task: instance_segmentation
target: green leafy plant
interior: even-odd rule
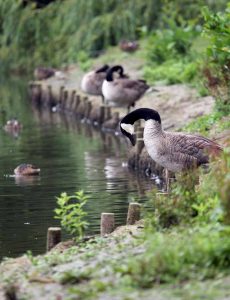
[[[156,66],[152,65],[147,65],[144,69],[144,75],[146,79],[148,82],[153,83],[157,81],[162,81],[166,84],[173,84],[186,82],[190,82],[197,76],[198,70],[198,62],[194,61],[195,62],[192,62],[187,59],[176,60],[174,59],[168,59],[168,60],[161,64]]]
[[[123,278],[134,286],[144,288],[149,288],[157,284],[162,283],[183,282],[187,280],[196,278],[202,280],[215,277],[222,272],[226,272],[228,275],[228,270],[230,265],[229,252],[230,248],[229,231],[229,227],[214,226],[196,227],[179,227],[178,225],[177,230],[172,231],[156,232],[148,234],[145,240],[145,250],[143,254],[129,260],[120,272],[123,273]]]
[[[206,115],[201,116],[192,121],[182,129],[182,131],[191,132],[195,133],[194,132],[207,136],[211,128],[221,119],[222,115],[220,112],[213,112],[213,113]]]
[[[84,231],[87,227],[89,222],[85,221],[87,214],[83,209],[83,208],[87,202],[88,198],[88,196],[86,196],[82,190],[77,192],[76,191],[75,195],[70,196],[66,193],[62,193],[59,198],[58,196],[57,199],[57,203],[59,207],[54,210],[56,215],[55,216],[56,219],[60,219],[61,221],[61,226],[69,233],[75,236],[76,236],[77,239],[81,239],[83,237]]]
[[[207,58],[206,66],[203,71],[206,79],[206,85],[211,93],[216,99],[216,109],[226,115],[230,114],[230,87],[229,83],[230,79],[230,3],[229,1],[225,12],[212,13],[207,7],[203,7],[203,14],[205,22],[203,28],[203,33],[209,40],[209,45],[206,52]]]

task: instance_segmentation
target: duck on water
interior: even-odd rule
[[[128,114],[121,120],[120,125],[121,132],[127,137],[129,138],[133,146],[135,145],[134,122],[140,119],[145,119],[144,134],[144,143],[147,151],[150,156],[155,162],[164,167],[167,171],[178,172],[187,170],[208,163],[210,155],[217,155],[221,153],[223,149],[219,144],[207,138],[193,134],[174,132],[168,132],[163,130],[159,113],[153,109],[145,108],[142,108],[135,110]]]
[[[17,176],[30,176],[39,175],[40,171],[40,168],[39,168],[32,164],[22,163],[24,164],[21,164],[17,167],[14,169],[14,174]]]

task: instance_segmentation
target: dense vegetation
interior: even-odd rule
[[[28,2],[28,5],[24,6],[20,0],[7,0],[0,3],[0,52],[1,68],[21,70],[30,70],[35,66],[42,64],[57,66],[62,66],[71,63],[76,62],[81,59],[82,51],[91,56],[97,55],[109,45],[115,45],[123,38],[134,39],[150,33],[158,28],[167,28],[171,26],[166,20],[168,18],[167,14],[173,11],[174,25],[185,27],[184,22],[189,22],[192,27],[197,26],[196,30],[198,30],[199,25],[202,21],[200,9],[201,5],[207,5],[213,10],[224,9],[226,2],[225,0],[217,1],[206,0],[186,1],[178,0],[173,2],[153,0],[130,0],[126,1],[106,0],[95,1],[93,0],[83,1],[69,0],[64,3],[58,0],[41,9],[37,9],[36,5],[32,2]],[[175,34],[184,42],[187,41],[185,47],[188,47],[188,34],[179,32]],[[186,51],[179,40],[179,44],[175,45],[175,50],[180,52]],[[167,34],[167,38],[170,39],[170,32],[171,28]]]

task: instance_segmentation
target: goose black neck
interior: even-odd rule
[[[109,68],[109,65],[106,64],[100,68],[96,70],[96,73],[106,72]]]
[[[160,123],[161,125],[161,120],[160,116],[158,112],[152,109],[146,108],[139,108],[141,109],[137,109],[126,115],[121,121],[121,123],[124,123],[133,125],[136,121],[140,119],[144,119],[145,121],[150,120],[154,120]]]
[[[119,65],[115,65],[117,66],[114,66],[107,71],[107,75],[106,78],[107,81],[113,81],[113,74],[114,72],[118,72],[121,78],[123,75],[123,67]]]

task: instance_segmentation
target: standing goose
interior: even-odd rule
[[[106,101],[113,106],[122,107],[127,107],[129,112],[130,107],[135,105],[135,102],[140,99],[149,87],[144,80],[133,80],[126,78],[114,78],[113,73],[118,72],[123,74],[123,68],[118,65],[108,69],[106,77],[102,85],[102,92]]]
[[[174,172],[182,171],[208,163],[210,155],[218,155],[223,149],[220,145],[209,139],[201,136],[183,133],[169,132],[163,130],[162,128],[160,115],[157,111],[146,108],[140,108],[128,114],[121,120],[120,125],[121,132],[130,139],[133,146],[135,145],[134,126],[133,127],[134,122],[140,119],[145,119],[144,136],[144,142],[147,152],[154,161],[168,170]]]
[[[109,68],[109,66],[108,65],[104,65],[104,66],[96,70],[92,71],[89,72],[84,75],[81,82],[81,89],[86,93],[92,95],[97,95],[102,96],[103,103],[104,101],[104,100],[102,92],[102,83],[106,76],[106,72]]]

